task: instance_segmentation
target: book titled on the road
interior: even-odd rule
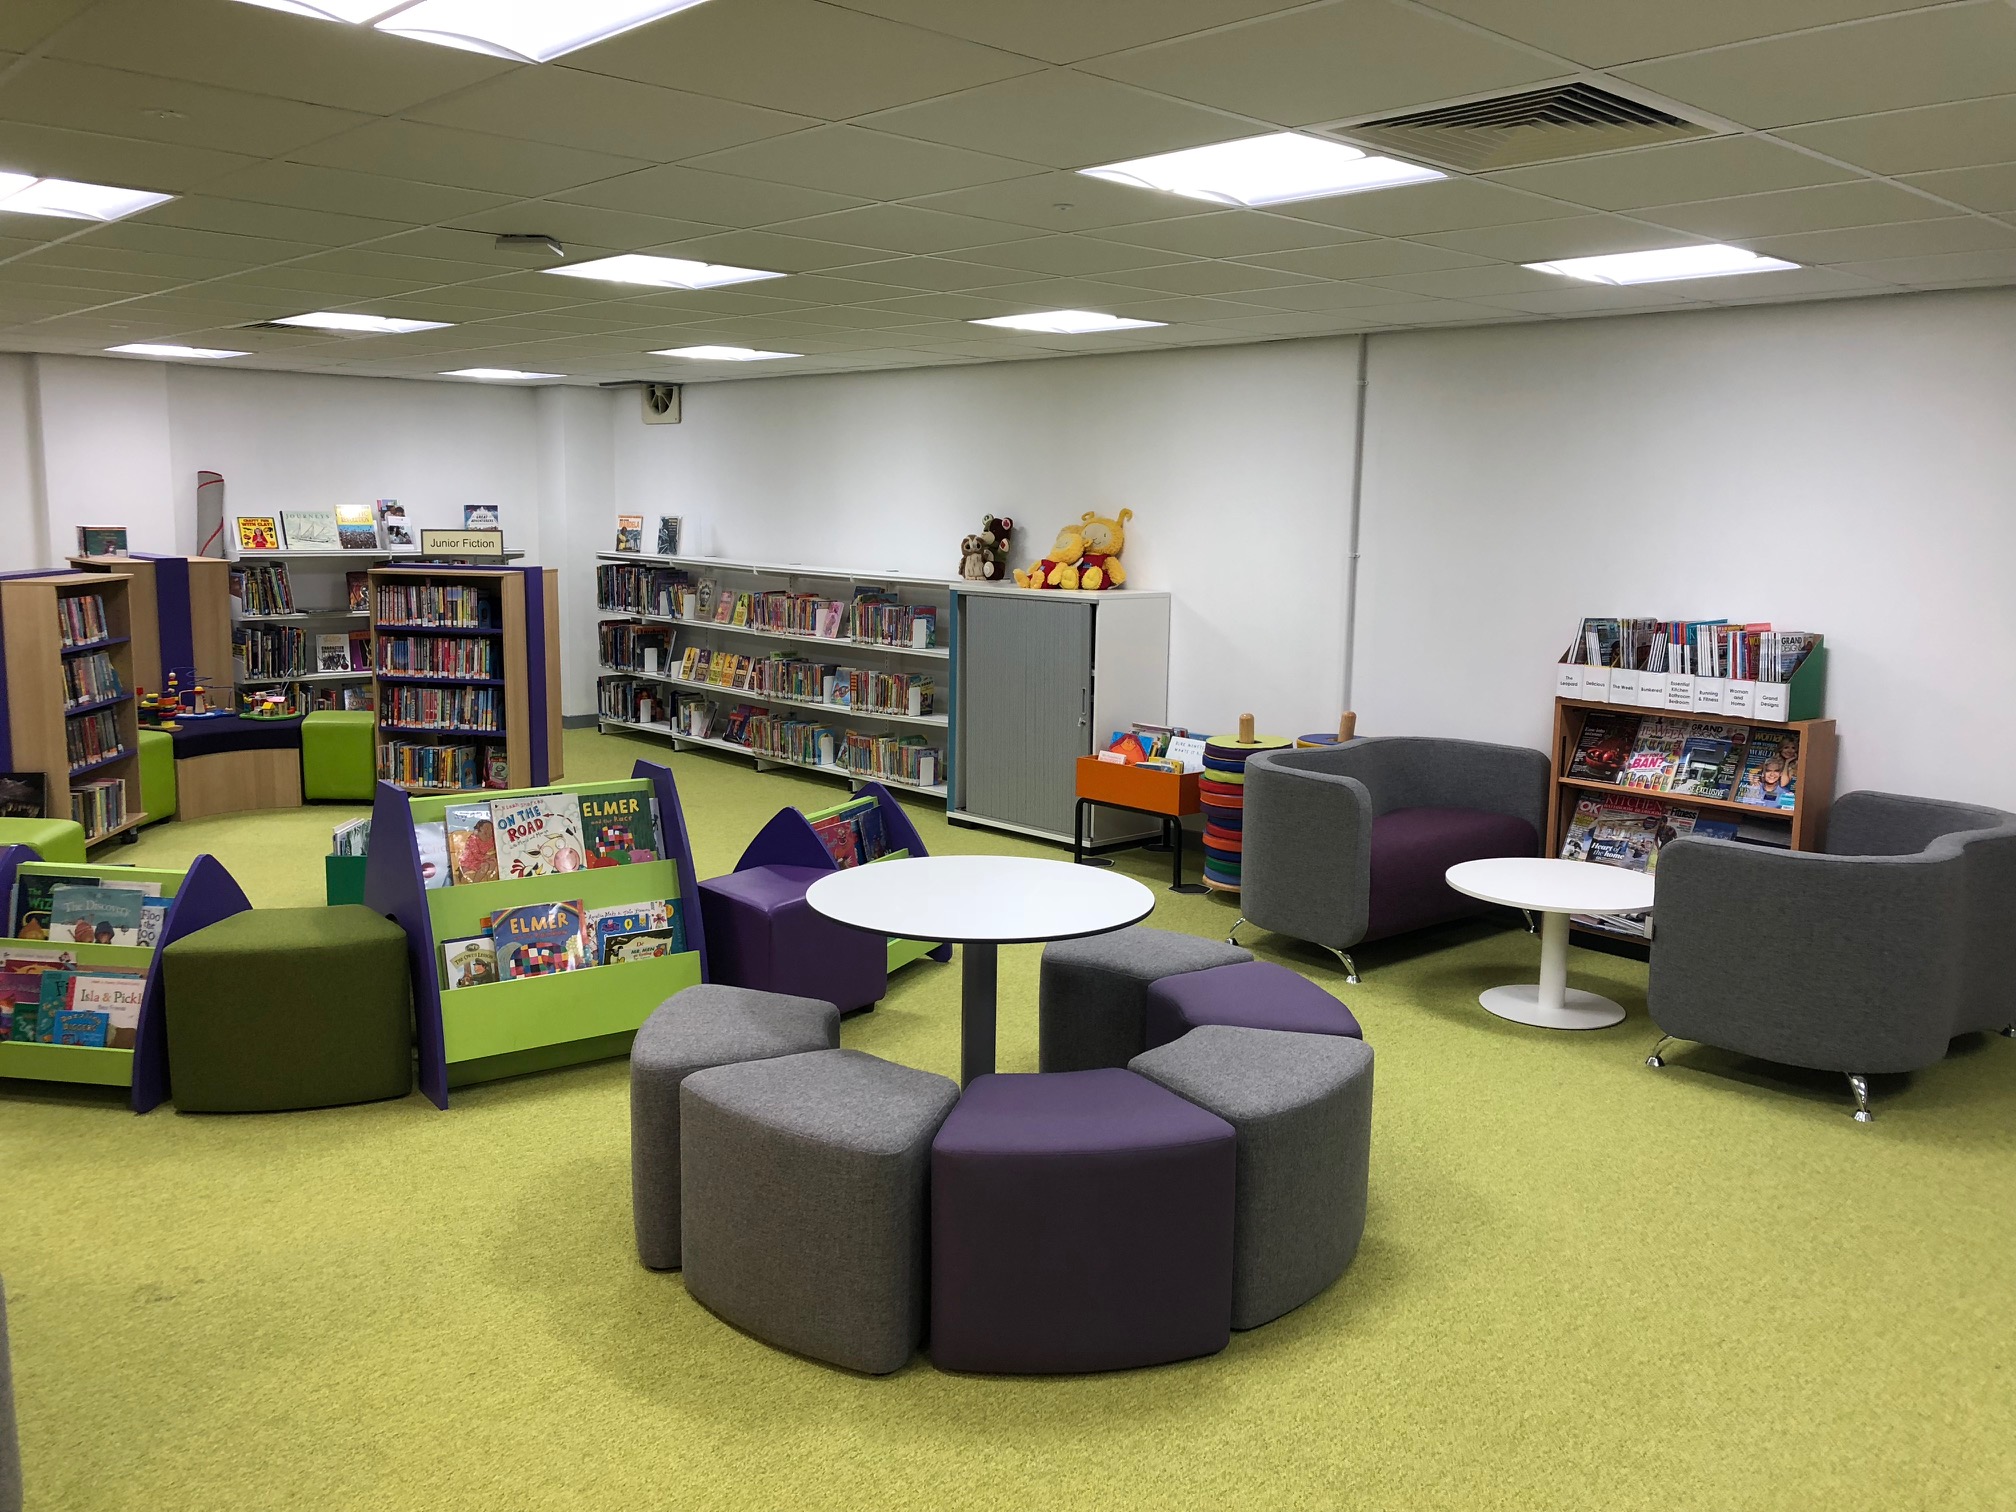
[[[498,875],[503,880],[566,873],[585,869],[587,852],[583,835],[581,804],[575,794],[548,792],[491,800],[490,809],[495,828]]]

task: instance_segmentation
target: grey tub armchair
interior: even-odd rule
[[[1449,866],[1475,858],[1538,855],[1547,809],[1550,766],[1544,753],[1524,748],[1442,738],[1374,737],[1323,748],[1274,751],[1254,755],[1245,767],[1240,918],[1233,931],[1246,924],[1309,941],[1338,955],[1354,983],[1357,971],[1347,952],[1356,944],[1490,911],[1493,906],[1457,893],[1443,879]]]
[[[2016,816],[1994,808],[1858,790],[1833,804],[1825,852],[1790,852],[1685,836],[1661,850],[1648,997],[1651,1014],[1664,1036],[1648,1062],[1659,1067],[1666,1038],[1696,1041],[1785,1064],[1845,1074],[1855,1097],[1857,1121],[1869,1121],[1867,1074],[1917,1070],[1938,1063],[1957,1034],[2016,1026]]]

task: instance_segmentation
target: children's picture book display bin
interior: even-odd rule
[[[686,826],[671,772],[665,766],[639,761],[630,779],[481,793],[482,800],[501,801],[535,795],[573,795],[577,800],[647,788],[657,811],[656,859],[496,880],[426,886],[418,826],[445,822],[454,794],[417,795],[381,781],[374,803],[364,893],[366,905],[398,922],[408,935],[420,1087],[437,1106],[447,1108],[450,1087],[627,1054],[634,1033],[665,998],[707,979],[703,919]],[[442,946],[483,935],[490,915],[531,905],[577,902],[588,912],[649,900],[677,900],[687,948],[673,953],[448,988]]]
[[[30,937],[0,939],[0,963],[8,956],[32,961],[58,951],[73,957],[77,974],[87,976],[93,966],[142,970],[145,988],[131,1048],[0,1039],[0,1077],[131,1088],[130,1105],[135,1113],[149,1112],[169,1094],[166,1026],[160,953],[172,942],[251,907],[240,888],[223,865],[209,855],[197,855],[186,871],[42,862],[25,845],[0,849],[0,900],[8,910],[4,928],[11,932],[20,927],[16,888],[30,878],[105,884],[125,883],[156,886],[167,903],[154,944],[145,945],[90,944]]]

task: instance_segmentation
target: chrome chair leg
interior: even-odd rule
[[[1356,985],[1360,983],[1360,978],[1354,963],[1350,955],[1342,950],[1327,946],[1342,964],[1346,972],[1346,980],[1349,985]]]
[[[1856,1074],[1848,1074],[1847,1079],[1857,1102],[1857,1108],[1853,1115],[1856,1122],[1866,1123],[1873,1121],[1873,1115],[1869,1108],[1869,1090],[1866,1077]]]
[[[2016,1024],[2012,1024],[2004,1027],[1999,1032],[2002,1036],[2010,1038],[2016,1038]]]
[[[1665,1063],[1661,1051],[1663,1047],[1672,1042],[1673,1037],[1668,1035],[1662,1035],[1646,1059],[1646,1065],[1653,1068],[1662,1068]]]
[[[1227,944],[1237,947],[1239,943],[1236,937],[1238,929],[1247,923],[1242,916],[1236,919],[1227,936]]]
[[[1537,926],[1532,913],[1530,909],[1521,908],[1520,911],[1525,922],[1526,931],[1530,934],[1537,933]]]

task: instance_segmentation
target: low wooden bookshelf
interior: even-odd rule
[[[1835,781],[1838,739],[1832,719],[1801,719],[1782,723],[1747,721],[1720,713],[1632,707],[1590,700],[1556,698],[1551,752],[1551,780],[1546,855],[1559,856],[1578,802],[1586,796],[1627,796],[1651,799],[1745,825],[1755,843],[1809,851],[1823,850]],[[1697,725],[1742,725],[1750,731],[1750,741],[1796,742],[1797,781],[1794,785],[1795,806],[1784,808],[1726,799],[1632,788],[1619,783],[1568,775],[1589,716],[1598,712],[1662,719]],[[1576,924],[1576,929],[1608,939],[1645,943],[1638,936]]]
[[[11,749],[9,770],[42,773],[45,780],[45,813],[54,818],[71,818],[73,785],[109,780],[124,782],[124,819],[111,825],[85,825],[87,844],[93,845],[137,829],[147,816],[140,809],[132,622],[126,575],[105,573],[59,573],[0,581],[0,629],[4,629],[6,719]],[[118,692],[94,699],[70,699],[65,670],[71,661],[103,652],[117,678]],[[117,737],[114,751],[74,762],[68,745],[72,722],[99,718],[109,712]],[[62,601],[94,596],[103,605],[105,635],[89,641],[65,638]]]

